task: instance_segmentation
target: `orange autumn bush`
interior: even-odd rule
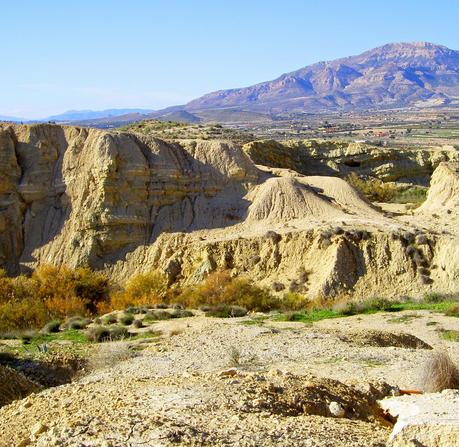
[[[33,328],[42,326],[52,319],[76,315],[83,315],[95,312],[99,303],[109,300],[109,285],[108,280],[102,273],[94,272],[87,268],[70,269],[66,267],[57,268],[49,265],[42,265],[35,270],[31,277],[20,275],[14,278],[8,278],[4,272],[0,270],[0,330],[28,328]]]

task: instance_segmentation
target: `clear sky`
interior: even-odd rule
[[[459,0],[453,0],[346,0],[275,0],[208,0],[170,1],[156,0],[0,0],[1,14],[0,36],[2,67],[0,71],[0,114],[30,118],[38,118],[72,109],[94,109],[138,107],[156,109],[183,103],[210,91],[226,88],[245,86],[275,78],[281,74],[321,60],[328,60],[353,54],[394,41],[428,41],[459,50]]]

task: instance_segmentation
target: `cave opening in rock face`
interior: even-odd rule
[[[355,168],[361,167],[361,163],[362,162],[351,159],[353,160],[348,160],[344,161],[344,164],[349,167],[357,167]]]

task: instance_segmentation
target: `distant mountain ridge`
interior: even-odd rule
[[[400,107],[447,104],[459,100],[459,52],[446,47],[425,42],[393,43],[370,50],[358,55],[325,62],[320,62],[283,75],[274,80],[247,87],[212,92],[194,100],[185,105],[184,110],[191,112],[213,109],[220,109],[237,107],[245,110],[269,113],[356,109]]]
[[[65,112],[61,114],[50,116],[41,120],[44,121],[46,120],[53,121],[63,122],[68,121],[78,121],[89,120],[112,117],[117,117],[125,115],[133,114],[137,114],[146,115],[152,112],[152,109],[147,109],[131,108],[129,109],[109,109],[97,111],[91,110],[72,110]]]
[[[7,115],[0,115],[0,121],[15,122],[16,122],[27,121],[19,117],[5,116]]]
[[[215,91],[200,97],[184,105],[175,105],[162,110],[139,109],[72,110],[38,120],[28,120],[0,115],[0,121],[14,121],[35,122],[52,121],[96,127],[111,128],[146,119],[170,120],[193,123],[214,121],[221,122],[250,122],[268,120],[283,113],[315,113],[341,111],[361,111],[378,109],[439,107],[444,106],[459,107],[459,51],[427,42],[393,43],[369,50],[361,54],[313,64],[283,75],[273,80],[242,88]]]

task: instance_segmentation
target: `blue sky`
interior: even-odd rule
[[[248,0],[219,1],[105,0],[24,0],[20,1],[0,0],[2,22],[0,28],[2,69],[0,73],[0,114],[36,118],[73,109],[93,109],[139,107],[156,109],[185,102],[210,91],[226,88],[240,87],[275,78],[281,74],[321,60],[327,60],[359,53],[367,49],[394,41],[428,41],[459,50],[459,2],[455,0],[342,1]]]

